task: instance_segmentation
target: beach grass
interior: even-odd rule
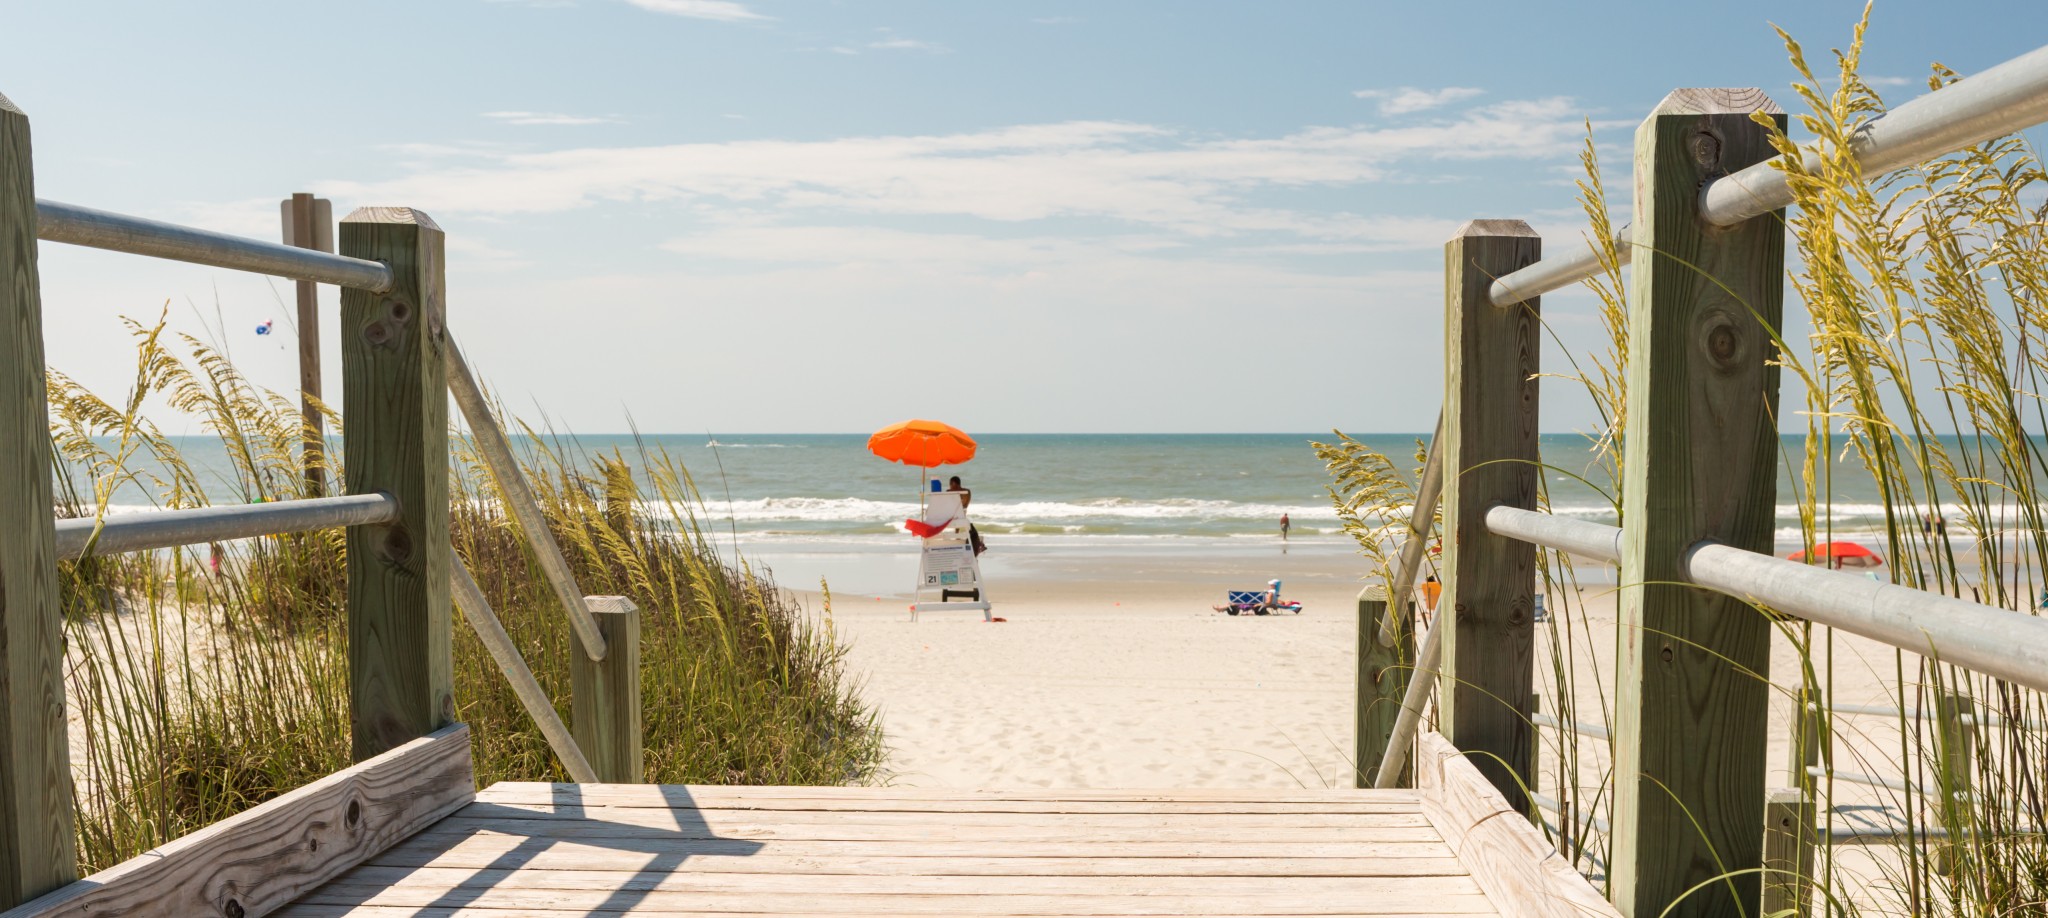
[[[2048,532],[2043,525],[2048,469],[2041,432],[2048,429],[2048,215],[2042,159],[2019,136],[2001,138],[1885,177],[1867,176],[1853,162],[1850,139],[1886,106],[1861,69],[1868,10],[1822,76],[1792,36],[1779,32],[1796,74],[1797,124],[1821,155],[1792,159],[1786,174],[1798,200],[1787,213],[1789,291],[1812,325],[1806,341],[1784,341],[1778,358],[1799,392],[1781,408],[1781,427],[1804,426],[1804,449],[1782,457],[1795,487],[1778,502],[1795,506],[1806,546],[1841,539],[1874,542],[1886,560],[1881,575],[1902,584],[2038,616],[2048,572]],[[2048,696],[1909,653],[1893,652],[1888,690],[1897,740],[1883,751],[1847,742],[1859,729],[1826,712],[1837,682],[1833,630],[1772,616],[1779,635],[1797,651],[1799,671],[1772,673],[1780,705],[1814,708],[1822,776],[1811,783],[1824,831],[1845,825],[1834,806],[1865,790],[1836,777],[1854,770],[1905,783],[1882,807],[1900,837],[1852,850],[1835,846],[1823,832],[1807,883],[1813,914],[2048,915]],[[1613,242],[1613,213],[1589,130],[1579,197],[1589,220],[1583,234],[1605,268],[1590,281],[1607,345],[1599,352],[1572,356],[1559,379],[1584,390],[1596,408],[1594,475],[1621,513],[1622,449],[1626,437],[1627,289]],[[1554,667],[1542,684],[1541,709],[1559,718],[1613,728],[1611,680],[1589,648],[1618,640],[1610,622],[1597,627],[1577,602],[1584,593],[1568,557],[1544,550],[1541,585],[1553,612],[1539,628]],[[1546,817],[1559,847],[1585,874],[1605,882],[1613,787],[1611,745],[1544,729],[1544,772],[1574,777],[1551,789],[1563,811]],[[1394,517],[1405,512],[1405,489],[1380,482],[1391,461],[1347,446],[1328,449],[1334,500],[1371,561],[1383,570]],[[1838,531],[1832,507],[1842,457],[1877,485],[1886,515],[1873,530]],[[1909,714],[1942,710],[1954,700],[1979,715],[1967,731]],[[1925,85],[1936,90],[1959,75],[1935,63]],[[1770,784],[1781,784],[1780,763],[1772,762]]]
[[[343,531],[260,538],[222,547],[218,569],[209,546],[62,561],[81,869],[99,870],[349,765]],[[713,549],[687,469],[659,449],[585,456],[572,437],[531,435],[524,469],[584,594],[629,596],[643,609],[641,669],[646,777],[655,783],[846,784],[872,779],[883,755],[878,723],[844,676],[829,620],[808,619],[767,574]],[[129,323],[137,343],[137,375],[123,402],[108,402],[55,371],[49,377],[61,515],[93,516],[127,483],[172,508],[310,496],[298,451],[304,433],[297,399],[254,387],[217,348],[192,337],[171,339],[159,321]],[[451,464],[452,540],[543,688],[568,717],[570,634],[565,616],[470,444],[457,435]],[[470,724],[478,781],[568,779],[491,659],[458,617],[453,650],[457,718]],[[141,410],[158,403],[193,419],[219,439],[233,472],[227,481],[200,481],[176,445]],[[332,492],[345,480],[345,466],[324,471]],[[328,412],[330,431],[344,420]]]

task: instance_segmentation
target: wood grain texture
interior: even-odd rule
[[[1781,215],[1768,215],[1729,229],[1712,227],[1699,214],[1700,189],[1713,178],[1774,156],[1763,127],[1749,113],[1776,109],[1756,90],[1678,90],[1651,114],[1636,134],[1634,239],[1631,284],[1620,615],[1622,637],[1617,672],[1616,777],[1611,895],[1625,915],[1654,918],[1679,901],[1674,916],[1733,916],[1755,909],[1763,832],[1769,621],[1741,600],[1683,584],[1680,555],[1702,539],[1769,554],[1775,517],[1778,373],[1772,336],[1782,317],[1784,238]],[[1732,872],[1738,876],[1686,896],[1697,883]]]
[[[1355,697],[1355,787],[1371,788],[1394,728],[1413,667],[1414,655],[1414,630],[1413,601],[1408,602],[1408,614],[1397,619],[1394,647],[1383,646],[1377,638],[1387,607],[1385,587],[1371,586],[1361,592],[1358,599],[1357,678]],[[1412,786],[1412,763],[1405,770],[1401,785]]]
[[[451,602],[448,485],[444,239],[440,229],[425,214],[405,208],[363,208],[349,215],[341,224],[342,255],[385,262],[394,273],[394,287],[385,295],[345,288],[342,301],[346,483],[349,494],[384,491],[400,499],[402,518],[391,525],[350,527],[347,538],[350,685],[354,757],[360,762],[452,722]]]
[[[1512,918],[1612,918],[1619,913],[1560,855],[1524,815],[1515,810],[1463,753],[1438,734],[1424,732],[1418,740],[1417,785],[1423,793],[1423,810],[1502,915]]]
[[[571,630],[572,730],[577,745],[583,751],[601,782],[634,784],[644,782],[644,767],[640,677],[640,611],[630,599],[622,596],[583,597],[604,642],[604,659],[592,661],[579,635]]]
[[[1814,854],[1817,841],[1816,808],[1812,797],[1795,787],[1773,789],[1767,794],[1761,906],[1759,914],[1765,917],[1789,911],[1796,918],[1805,918],[1810,912]]]
[[[336,877],[468,803],[475,795],[467,726],[457,724],[414,741],[88,877],[5,914],[3,918],[44,918],[146,914],[255,918]]]
[[[37,253],[37,230],[29,120],[0,95],[0,907],[10,906],[70,882],[76,876],[72,785],[65,720],[62,614],[57,585],[50,444]]]
[[[1477,754],[1471,760],[1521,812],[1532,808],[1519,784],[1532,770],[1533,621],[1534,545],[1492,534],[1483,523],[1484,512],[1496,505],[1535,510],[1538,485],[1538,357],[1542,342],[1539,303],[1533,299],[1508,307],[1493,306],[1488,289],[1496,278],[1541,260],[1541,239],[1519,220],[1477,220],[1466,223],[1446,245],[1446,389],[1443,419],[1444,587],[1440,608],[1454,626],[1445,630],[1439,691],[1440,731],[1460,748]]]
[[[302,462],[309,496],[325,494],[324,419],[320,411],[322,387],[318,285],[310,281],[296,281],[297,330],[303,427]],[[317,250],[323,233],[317,224],[325,210],[317,206],[314,195],[295,192],[286,203],[291,220],[285,243]]]
[[[493,785],[478,801],[295,902],[283,915],[577,913],[948,915],[1238,915],[1495,914],[1495,904],[1447,845],[1413,791],[1029,791],[962,791],[879,788]],[[709,800],[778,805],[762,810],[707,808]],[[1300,812],[1256,812],[1268,796]],[[1016,812],[971,809],[989,805],[1025,807]],[[496,802],[482,798],[541,798],[541,802]],[[1379,812],[1357,812],[1362,802],[1382,804]]]

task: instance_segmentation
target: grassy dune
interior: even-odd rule
[[[100,869],[348,765],[343,532],[333,531],[230,544],[217,574],[209,547],[68,561],[62,564],[81,867]],[[584,593],[628,595],[643,608],[642,673],[647,778],[664,783],[842,784],[868,780],[882,757],[878,726],[843,677],[830,626],[809,623],[766,574],[722,560],[703,537],[694,509],[699,503],[685,468],[660,452],[583,456],[572,439],[533,437],[527,473]],[[60,514],[92,516],[124,481],[136,483],[167,507],[202,506],[209,498],[175,444],[141,416],[140,405],[161,403],[200,420],[227,450],[235,480],[205,483],[214,500],[247,502],[307,496],[297,453],[302,428],[296,398],[254,388],[221,353],[193,338],[168,343],[162,325],[132,323],[138,344],[138,376],[125,402],[113,404],[51,373],[52,426],[59,456]],[[570,641],[567,620],[467,441],[455,440],[452,539],[536,676],[567,718]],[[472,726],[479,781],[567,779],[491,659],[457,615],[453,675],[459,718]]]

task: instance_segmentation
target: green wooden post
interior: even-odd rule
[[[341,223],[340,254],[387,263],[395,276],[392,290],[382,294],[347,288],[342,293],[342,335],[345,480],[348,494],[387,492],[398,498],[403,516],[390,525],[350,527],[347,536],[347,586],[353,757],[359,762],[453,722],[448,474],[444,245],[443,232],[426,214],[406,208],[363,208]]]
[[[69,763],[63,673],[63,620],[56,569],[52,467],[37,261],[37,230],[29,119],[0,95],[0,910],[25,902],[76,878],[72,777]]]
[[[1624,916],[1656,918],[1675,902],[1677,917],[1746,915],[1759,900],[1768,697],[1770,621],[1741,600],[1681,584],[1681,555],[1703,539],[1766,553],[1772,549],[1776,477],[1778,368],[1770,365],[1782,312],[1784,230],[1778,212],[1727,229],[1709,226],[1698,213],[1701,188],[1711,179],[1776,155],[1751,112],[1764,112],[1784,126],[1782,112],[1758,90],[1684,89],[1666,97],[1636,133],[1635,186],[1621,581],[1614,812],[1610,896]]]
[[[1816,836],[1816,811],[1812,796],[1797,787],[1771,789],[1766,800],[1761,911],[1762,918],[1789,912],[1797,918],[1806,918],[1810,910],[1811,884]]]
[[[1488,291],[1494,279],[1541,260],[1541,238],[1519,220],[1475,220],[1464,224],[1446,245],[1446,396],[1443,425],[1444,513],[1445,531],[1443,617],[1454,626],[1445,630],[1439,701],[1440,731],[1525,815],[1532,809],[1517,777],[1532,774],[1530,707],[1533,691],[1535,546],[1492,534],[1484,527],[1483,516],[1495,504],[1535,511],[1538,485],[1538,355],[1543,343],[1538,304],[1534,299],[1504,307],[1494,305]]]
[[[1936,696],[1939,765],[1935,787],[1940,796],[1937,808],[1941,826],[1949,833],[1949,840],[1936,848],[1935,869],[1944,875],[1953,875],[1966,865],[1972,827],[1972,774],[1976,733],[1974,702],[1966,692],[1947,690]]]
[[[640,613],[637,606],[625,596],[592,596],[584,598],[608,647],[604,660],[590,661],[579,637],[572,632],[572,734],[601,781],[608,783],[644,783],[644,773],[640,678]]]
[[[1398,618],[1395,643],[1391,648],[1381,645],[1378,639],[1379,625],[1387,609],[1386,588],[1380,584],[1366,587],[1358,596],[1358,662],[1355,710],[1355,787],[1371,788],[1392,733],[1413,667],[1413,600],[1407,599],[1407,614]],[[1412,786],[1412,761],[1403,768],[1401,786]]]

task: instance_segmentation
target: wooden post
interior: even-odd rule
[[[1949,834],[1949,840],[1936,847],[1935,867],[1942,875],[1955,875],[1966,863],[1972,825],[1972,774],[1976,733],[1973,701],[1967,693],[1946,689],[1936,697],[1939,766],[1936,788],[1940,796],[1937,809],[1941,825]]]
[[[340,224],[343,255],[385,262],[393,270],[394,287],[385,295],[345,288],[342,297],[346,486],[351,495],[385,491],[400,500],[401,519],[389,525],[350,527],[347,536],[349,652],[354,759],[360,762],[452,722],[451,601],[448,478],[444,241],[442,231],[426,214],[405,208],[361,208]]]
[[[1358,664],[1355,708],[1355,787],[1373,788],[1378,768],[1390,739],[1413,668],[1414,631],[1412,590],[1402,592],[1408,615],[1397,616],[1394,647],[1383,646],[1377,638],[1387,605],[1385,586],[1374,585],[1366,587],[1358,596]],[[1401,787],[1412,787],[1413,757],[1402,770]]]
[[[1676,917],[1742,915],[1759,903],[1770,639],[1770,621],[1742,600],[1683,584],[1679,565],[1684,551],[1705,539],[1764,554],[1771,552],[1775,507],[1778,374],[1773,336],[1782,314],[1784,231],[1781,213],[1772,213],[1731,228],[1712,227],[1699,214],[1700,189],[1711,179],[1774,156],[1765,127],[1750,120],[1751,112],[1767,112],[1782,130],[1783,113],[1758,90],[1682,89],[1667,96],[1637,131],[1627,407],[1617,704],[1614,824],[1609,895],[1630,918],[1658,918],[1676,902]]]
[[[6,97],[0,95],[0,909],[12,907],[76,879],[72,776],[69,766],[63,672],[63,621],[56,567],[52,465],[37,263],[37,230],[29,120]]]
[[[1790,912],[1796,918],[1808,916],[1816,834],[1816,813],[1812,795],[1796,787],[1770,789],[1766,800],[1761,911],[1761,918]]]
[[[572,731],[578,746],[584,751],[600,781],[608,783],[644,783],[640,679],[640,617],[638,607],[625,596],[593,596],[584,598],[607,644],[605,659],[590,661],[579,636],[571,635],[576,642],[571,658],[572,692]]]
[[[303,463],[307,495],[320,496],[325,493],[324,420],[315,403],[321,399],[320,323],[317,283],[303,280],[296,282],[298,345],[302,397]],[[287,245],[333,253],[331,203],[307,193],[296,193],[282,202],[284,241]]]
[[[1489,533],[1482,518],[1495,504],[1535,511],[1538,485],[1538,355],[1543,342],[1538,303],[1534,299],[1504,307],[1493,305],[1488,290],[1495,279],[1540,260],[1541,240],[1522,220],[1476,220],[1464,224],[1446,245],[1446,396],[1443,425],[1445,574],[1440,620],[1447,621],[1439,696],[1440,732],[1525,816],[1533,809],[1518,781],[1532,772],[1530,706],[1533,688],[1535,546]]]

